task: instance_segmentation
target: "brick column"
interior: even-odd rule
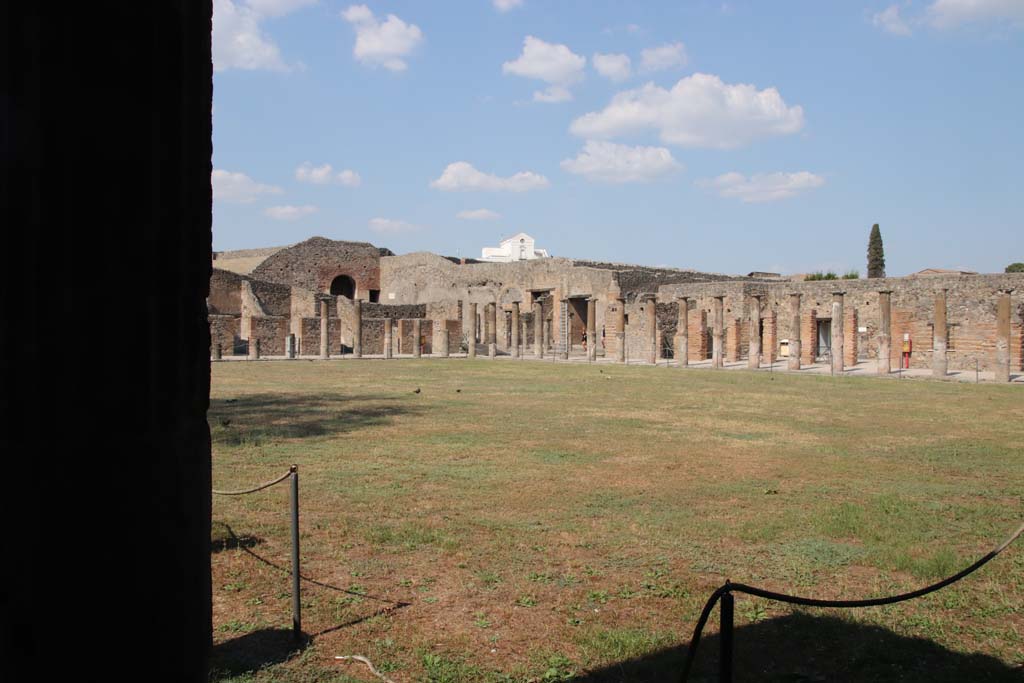
[[[560,357],[564,360],[568,360],[571,343],[571,323],[573,314],[571,308],[568,304],[566,299],[561,299],[558,303],[555,313],[558,317],[560,324],[564,324],[567,332],[563,338],[560,328],[557,333],[559,336],[555,346],[560,348]],[[566,319],[561,322],[562,307],[561,305],[564,300],[566,303]],[[553,328],[552,334],[557,334]],[[554,327],[554,319],[552,324]]]
[[[764,318],[764,337],[762,349],[762,355],[763,359],[769,366],[773,365],[776,359],[776,352],[778,347],[777,328],[777,315],[775,309],[770,309]]]
[[[1000,290],[997,303],[997,321],[995,355],[995,382],[1010,382],[1010,343],[1011,289]]]
[[[588,360],[592,361],[596,360],[597,354],[596,305],[596,298],[590,297],[587,301],[587,321],[586,325],[587,341],[587,354]]]
[[[476,358],[477,315],[477,305],[474,301],[468,304],[468,312],[463,314],[463,322],[469,324],[466,328],[467,342],[467,357],[471,359]]]
[[[942,378],[946,377],[948,370],[947,348],[948,344],[947,303],[947,289],[941,289],[936,295],[934,304],[932,366],[933,376]]]
[[[329,358],[329,320],[328,313],[329,309],[327,300],[321,300],[320,305],[320,358],[325,359]]]
[[[797,293],[790,294],[790,333],[788,347],[788,368],[791,370],[799,370],[801,366],[801,327],[800,304],[801,295]]]
[[[646,352],[647,360],[652,364],[656,364],[657,360],[657,326],[656,303],[656,299],[652,296],[645,302],[645,313],[648,342]]]
[[[802,324],[801,335],[804,341],[801,350],[801,361],[803,365],[813,365],[816,359],[817,343],[817,318],[816,309],[812,309],[802,316]]]
[[[689,336],[692,342],[688,344],[689,348],[689,359],[698,362],[706,360],[708,350],[707,345],[707,337],[706,333],[707,325],[707,312],[701,309],[696,316],[693,316],[690,320],[691,329],[689,331]]]
[[[741,350],[741,322],[739,318],[732,318],[728,323],[726,331],[725,360],[729,362],[736,362],[740,360]]]
[[[689,307],[689,298],[684,296],[678,298],[678,316],[676,342],[676,349],[675,353],[679,367],[686,367],[688,364],[689,344],[689,329],[688,331],[689,317],[688,313]]]
[[[362,299],[356,299],[353,303],[353,335],[352,354],[354,358],[362,358]]]
[[[497,312],[498,304],[496,302],[488,304],[488,319],[487,323],[488,331],[487,335],[488,353],[488,357],[492,359],[495,358],[497,351]]]
[[[760,365],[761,348],[760,315],[761,297],[756,295],[751,296],[749,322],[748,368],[754,369],[758,369]]]
[[[618,290],[613,290],[609,292],[609,302],[606,317],[610,318],[616,346],[616,361],[620,363],[625,363],[625,302]]]
[[[534,354],[536,358],[543,358],[544,354],[543,341],[544,331],[543,310],[542,303],[538,300],[533,303],[534,348]]]
[[[384,339],[383,343],[384,359],[390,359],[393,357],[393,324],[394,322],[392,318],[384,318]]]
[[[218,361],[222,359],[223,348],[221,343],[218,342],[213,345],[213,360],[218,360]]]
[[[845,335],[844,358],[845,365],[848,367],[856,365],[858,361],[859,335],[859,318],[857,310],[852,307],[846,311],[844,326]]]
[[[845,358],[844,353],[845,345],[844,324],[845,320],[844,299],[845,292],[839,291],[833,293],[831,329],[831,353],[832,373],[841,375],[845,369],[844,364]]]
[[[422,354],[421,336],[422,330],[422,320],[416,317],[412,322],[413,352],[413,357],[420,358]]]
[[[250,335],[248,350],[248,358],[251,360],[258,360],[260,357],[260,343],[258,338],[253,334]]]
[[[719,368],[723,367],[724,296],[714,296],[712,327],[712,368]]]
[[[892,340],[891,321],[891,291],[881,290],[879,294],[879,309],[880,315],[877,342],[877,374],[887,375],[891,374],[891,344]]]
[[[520,356],[520,303],[517,301],[512,302],[511,321],[511,357],[518,359]]]

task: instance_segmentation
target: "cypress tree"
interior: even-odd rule
[[[885,262],[883,244],[878,223],[874,224],[871,230],[867,253],[867,278],[885,278]]]

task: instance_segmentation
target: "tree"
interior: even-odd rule
[[[1020,262],[1016,262],[1009,265],[1005,268],[1005,273],[1024,273],[1024,263]]]
[[[867,255],[867,278],[885,278],[885,263],[883,243],[878,224],[873,224],[870,234]]]

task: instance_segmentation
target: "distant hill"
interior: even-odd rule
[[[248,275],[261,263],[270,256],[288,247],[280,246],[278,247],[270,247],[217,252],[213,252],[213,267],[239,274]]]

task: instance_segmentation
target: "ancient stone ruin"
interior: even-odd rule
[[[877,373],[886,374],[900,368],[930,368],[939,377],[951,371],[990,371],[998,381],[1009,381],[1010,373],[1023,370],[1024,274],[944,274],[935,276],[824,281],[791,281],[768,274],[737,276],[676,269],[553,258],[494,263],[447,257],[425,252],[399,255],[367,243],[338,241],[316,237],[286,248],[215,253],[208,305],[213,357],[385,357],[433,355],[503,356],[655,363],[668,360],[679,366],[708,362],[715,368],[741,363],[753,369],[783,361],[791,369],[823,365],[839,373],[867,358],[874,361]]]

